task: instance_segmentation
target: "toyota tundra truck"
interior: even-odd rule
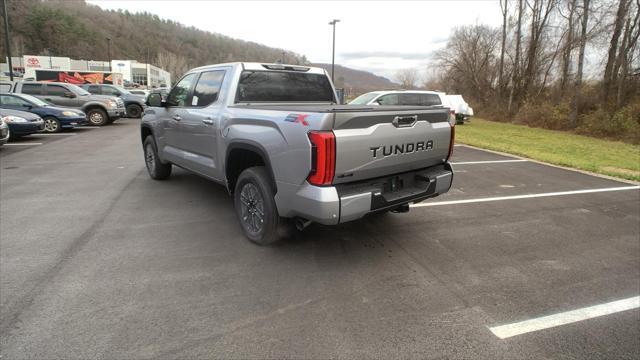
[[[301,230],[313,222],[331,225],[357,220],[368,214],[390,212],[408,212],[409,205],[448,192],[454,175],[449,160],[453,151],[455,118],[451,117],[449,108],[442,106],[381,106],[339,105],[331,82],[324,69],[294,65],[249,63],[230,63],[200,67],[187,72],[167,94],[150,93],[141,126],[141,139],[146,167],[151,179],[166,180],[175,165],[225,186],[234,199],[235,210],[244,233],[249,240],[262,245],[271,243],[285,236],[292,225]]]

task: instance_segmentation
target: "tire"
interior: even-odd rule
[[[127,117],[132,118],[140,118],[142,114],[142,108],[140,105],[136,104],[130,104],[126,106],[126,109]]]
[[[109,123],[109,118],[107,113],[103,110],[99,108],[93,108],[88,110],[87,109],[86,115],[90,125],[99,126],[103,126]]]
[[[154,136],[147,136],[143,143],[143,148],[145,163],[148,173],[151,178],[155,180],[164,180],[169,178],[171,174],[172,168],[172,164],[168,163],[162,163],[158,156],[157,150],[157,146],[153,137]]]
[[[234,203],[237,215],[244,233],[247,238],[254,243],[260,245],[267,245],[272,244],[280,240],[289,235],[292,227],[290,223],[285,219],[280,217],[278,213],[274,197],[274,190],[271,184],[269,175],[263,166],[247,168],[241,173],[235,185],[234,198]]]
[[[45,125],[44,132],[49,133],[56,133],[61,131],[62,129],[60,122],[57,118],[50,116],[48,116],[43,118]]]

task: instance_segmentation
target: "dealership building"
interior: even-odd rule
[[[111,60],[111,70],[108,62],[88,60],[78,60],[65,57],[42,56],[26,55],[22,57],[12,57],[12,65],[14,72],[24,74],[24,78],[35,78],[35,70],[54,70],[87,72],[94,71],[112,72],[122,74],[123,80],[150,88],[165,87],[171,87],[171,75],[165,70],[150,64],[141,63],[134,60]],[[0,72],[4,73],[9,71],[7,62],[0,64]]]

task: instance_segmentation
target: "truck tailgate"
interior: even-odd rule
[[[336,145],[336,158],[334,184],[345,183],[424,168],[445,162],[448,154],[451,137],[451,128],[448,108],[416,108],[401,110],[396,109],[361,112],[335,112],[334,129]]]

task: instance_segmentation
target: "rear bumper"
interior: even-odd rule
[[[306,183],[298,190],[290,204],[291,208],[279,212],[292,214],[326,225],[333,225],[358,219],[370,213],[391,209],[407,203],[415,203],[445,193],[450,189],[453,177],[453,173],[450,163],[445,163],[434,167],[346,184],[342,184],[330,187],[317,187]]]

